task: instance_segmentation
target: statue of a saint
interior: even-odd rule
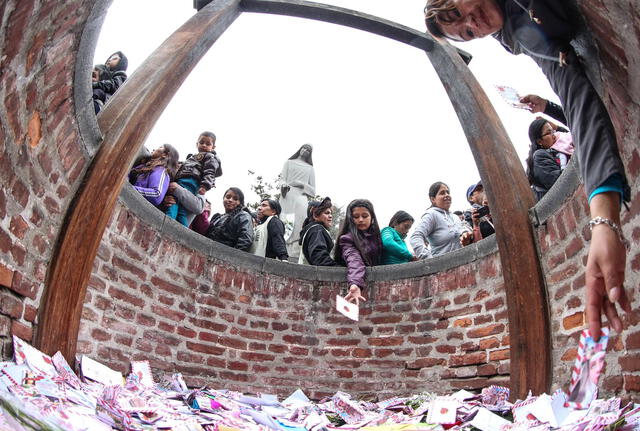
[[[315,176],[312,159],[312,146],[309,144],[305,144],[285,162],[280,177],[281,198],[280,199],[283,214],[295,214],[292,233],[286,240],[290,258],[296,257],[300,254],[298,241],[303,222],[306,217],[307,208],[309,199],[315,197]]]

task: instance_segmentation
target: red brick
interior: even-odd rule
[[[459,295],[454,298],[454,303],[458,305],[468,303],[470,299],[470,295],[468,294],[461,294],[463,295]]]
[[[488,312],[488,310],[492,310],[503,306],[504,304],[504,300],[501,296],[497,298],[491,299],[485,302],[485,308]]]
[[[327,339],[325,344],[328,346],[356,346],[360,344],[361,340],[359,339],[337,338],[330,338],[328,339]]]
[[[173,310],[165,306],[153,305],[151,306],[152,312],[159,316],[172,320],[176,322],[182,322],[186,317],[185,313],[175,310]],[[141,302],[144,304],[144,301]]]
[[[480,364],[487,362],[487,356],[486,352],[482,351],[480,352],[469,353],[462,355],[453,355],[449,357],[449,367],[455,367]]]
[[[626,338],[625,344],[627,347],[627,349],[631,350],[640,349],[640,332],[635,332],[632,334],[627,335],[627,340]]]
[[[467,332],[467,337],[472,338],[481,338],[486,337],[492,335],[501,333],[505,331],[505,327],[504,324],[493,324],[485,327],[472,329]]]
[[[473,324],[476,326],[480,326],[490,322],[493,321],[493,316],[490,314],[483,314],[476,316],[473,320]]]
[[[479,304],[475,304],[477,305],[472,305],[460,308],[454,309],[444,310],[442,314],[442,318],[447,318],[466,315],[475,314],[480,312],[483,307]]]
[[[2,291],[0,294],[0,313],[7,315],[15,319],[18,319],[22,317],[24,307],[22,302],[8,291]]]
[[[25,220],[21,216],[17,215],[17,216],[12,217],[9,229],[17,238],[22,239],[24,238],[24,234],[28,231],[29,226]]]
[[[640,391],[640,376],[630,375],[624,375],[624,389],[627,391],[632,391],[636,392]]]
[[[451,354],[455,353],[457,349],[455,346],[449,345],[437,345],[435,348],[437,352],[445,354]]]
[[[577,312],[564,318],[563,319],[563,326],[565,330],[569,330],[584,326],[584,312]]]
[[[496,348],[500,346],[500,342],[497,338],[493,337],[485,339],[481,340],[480,339],[479,348],[483,350],[484,350]]]
[[[11,334],[16,336],[28,342],[32,340],[33,331],[32,327],[26,325],[13,319],[11,323]]]
[[[498,373],[497,368],[495,364],[482,364],[484,365],[479,365],[477,368],[477,375],[480,376],[490,376],[495,375]]]
[[[231,370],[238,371],[248,371],[249,367],[249,364],[245,362],[239,361],[229,361],[227,364],[227,368]]]
[[[28,321],[29,322],[33,323],[36,321],[38,310],[34,307],[30,305],[25,305],[24,314],[24,319]]]
[[[268,362],[273,361],[275,360],[275,356],[273,355],[255,352],[246,352],[246,351],[240,353],[240,357],[245,360],[252,362]]]
[[[15,272],[13,277],[12,284],[10,288],[15,292],[21,295],[35,300],[39,289],[38,285],[24,278],[21,273]]]
[[[584,249],[585,249],[585,246],[583,242],[580,238],[574,238],[567,246],[565,249],[565,253],[567,258],[570,258],[574,256],[579,252]]]
[[[492,361],[497,361],[502,360],[509,359],[510,355],[510,349],[501,349],[503,350],[499,350],[491,351],[489,354],[489,359]]]
[[[630,354],[617,358],[623,372],[635,372],[640,371],[640,352],[635,354]]]
[[[372,357],[372,349],[356,348],[352,350],[351,355],[356,358],[368,358]]]
[[[196,352],[214,355],[221,355],[226,352],[225,348],[218,346],[205,345],[203,344],[186,341],[186,345],[188,349]]]
[[[116,256],[113,256],[112,260],[113,266],[123,270],[129,272],[135,276],[142,281],[145,281],[147,277],[146,272],[138,267]]]
[[[110,287],[108,291],[109,295],[113,298],[122,301],[140,308],[144,307],[145,303],[144,299],[140,298],[115,287]]]
[[[195,338],[197,334],[196,331],[193,330],[189,328],[182,326],[183,327],[178,326],[176,330],[177,334],[182,336],[186,338]]]
[[[395,314],[397,315],[377,316],[373,317],[369,320],[374,324],[382,324],[397,323],[401,321],[403,317],[402,314]]]
[[[111,335],[109,333],[98,328],[94,328],[91,333],[91,337],[95,340],[98,341],[108,341],[111,339]]]

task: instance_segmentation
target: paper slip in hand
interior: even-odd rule
[[[529,105],[520,102],[520,98],[521,98],[515,89],[511,87],[502,85],[494,85],[498,92],[509,105],[516,108],[529,110]]]
[[[344,299],[345,298],[337,294],[336,299],[336,309],[342,314],[348,318],[355,321],[359,321],[359,307],[355,304],[351,303]]]

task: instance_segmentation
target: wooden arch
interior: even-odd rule
[[[83,302],[98,247],[129,168],[150,131],[187,76],[216,40],[243,11],[289,15],[340,24],[381,35],[423,50],[433,65],[451,100],[467,138],[489,198],[501,204],[492,209],[506,292],[509,322],[512,397],[524,398],[527,391],[548,392],[551,380],[550,328],[546,291],[528,211],[534,203],[518,157],[491,103],[455,49],[445,41],[389,21],[346,9],[298,0],[216,0],[200,10],[154,51],[98,115],[98,123],[105,137],[90,166],[69,210],[49,270],[36,338],[36,345],[48,354],[59,350],[69,359],[75,354]]]

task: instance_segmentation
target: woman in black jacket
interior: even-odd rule
[[[529,128],[529,136],[531,143],[529,154],[527,161],[527,175],[529,182],[532,186],[538,201],[544,196],[557,180],[562,171],[559,156],[559,152],[552,148],[556,140],[555,130],[549,122],[541,117],[532,122]]]
[[[332,259],[330,253],[333,248],[334,243],[327,229],[331,227],[332,221],[332,204],[329,197],[320,202],[316,201],[310,202],[307,212],[307,217],[304,221],[299,240],[302,250],[298,263],[322,266],[337,266],[336,262]]]
[[[253,230],[252,219],[249,213],[244,210],[244,194],[239,188],[231,187],[224,193],[223,204],[225,210],[224,214],[215,214],[212,218],[206,236],[215,241],[240,250],[249,251],[253,241]]]
[[[256,255],[285,261],[289,259],[284,237],[285,230],[283,222],[279,218],[281,211],[281,206],[278,201],[270,199],[264,199],[260,204],[257,210],[257,215],[259,224],[255,229],[254,241],[251,252]]]

